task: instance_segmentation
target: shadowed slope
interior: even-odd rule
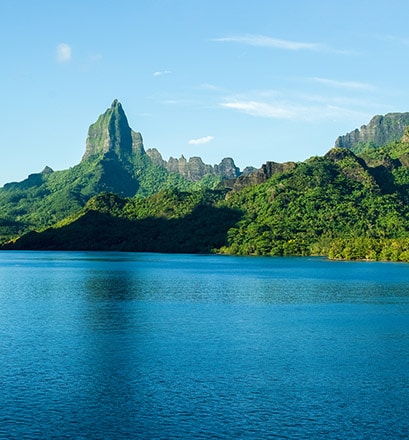
[[[149,217],[139,220],[131,220],[122,218],[96,211],[89,211],[73,222],[60,228],[50,228],[41,233],[31,232],[22,237],[14,244],[6,246],[6,249],[23,250],[111,250],[149,252],[187,253],[208,253],[215,249],[227,244],[227,230],[236,223],[240,216],[240,212],[226,208],[218,208],[211,206],[199,206],[189,214],[183,217],[170,219]]]

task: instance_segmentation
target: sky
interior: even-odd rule
[[[408,69],[409,65],[409,2],[405,0],[336,0],[35,0],[0,0],[0,44],[1,136],[0,185],[13,181],[20,181],[48,166],[55,170],[66,169],[79,163],[84,152],[88,127],[117,99],[121,102],[132,129],[143,135],[145,149],[156,147],[164,158],[201,156],[205,163],[218,164],[224,157],[232,157],[241,169],[250,165],[258,168],[267,161],[302,161],[312,156],[322,155],[332,148],[337,137],[368,123],[373,115],[409,111]]]

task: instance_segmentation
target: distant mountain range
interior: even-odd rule
[[[393,113],[372,118],[369,124],[338,138],[334,147],[323,157],[314,157],[302,163],[289,162],[285,163],[266,162],[260,169],[247,168],[242,173],[231,158],[224,158],[219,165],[206,165],[200,157],[164,160],[157,149],[145,150],[141,134],[131,130],[121,104],[116,100],[89,128],[84,155],[80,163],[69,169],[55,172],[48,166],[20,182],[9,183],[0,188],[0,241],[5,249],[117,250],[167,252],[217,252],[248,255],[326,255],[332,258],[355,258],[409,261],[409,113]]]
[[[175,173],[179,174],[186,179],[193,182],[198,182],[205,176],[213,176],[221,178],[237,178],[241,173],[240,169],[235,166],[233,159],[229,158],[224,158],[219,165],[213,165],[204,164],[200,157],[194,157],[187,160],[182,156],[180,159],[170,158],[169,161],[165,161],[157,149],[149,149],[145,151],[141,134],[132,130],[128,124],[127,118],[121,104],[118,100],[114,100],[110,108],[104,114],[100,115],[97,121],[90,126],[86,142],[86,150],[82,160],[85,161],[94,158],[98,158],[107,154],[123,163],[127,163],[135,166],[135,158],[139,158],[145,156],[150,159],[151,164],[164,168],[170,173]]]
[[[356,129],[342,136],[338,137],[335,143],[335,147],[347,148],[351,150],[355,153],[359,153],[369,148],[378,148],[391,142],[400,140],[404,133],[405,129],[409,124],[409,112],[405,113],[391,113],[384,115],[386,116],[378,115],[374,116],[367,125],[363,125],[360,129]]]
[[[182,190],[196,190],[202,188],[214,188],[225,178],[233,179],[242,174],[232,159],[226,158],[218,165],[213,166],[204,164],[200,158],[182,159],[171,159],[167,162],[162,159],[160,153],[156,150],[145,151],[141,134],[130,129],[123,107],[118,100],[114,100],[111,106],[89,127],[84,154],[80,163],[69,169],[55,172],[47,165],[42,172],[29,175],[27,179],[20,182],[7,183],[0,190],[0,204],[2,208],[0,220],[0,240],[3,241],[31,230],[49,226],[82,208],[90,198],[102,192],[111,192],[125,197],[150,195],[164,189],[171,188]]]

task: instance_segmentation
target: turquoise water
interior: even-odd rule
[[[317,258],[260,258],[119,253],[1,252],[0,260],[0,439],[172,439],[221,438],[265,439],[272,438],[307,439],[388,439],[409,438],[409,265],[388,263],[332,262]]]

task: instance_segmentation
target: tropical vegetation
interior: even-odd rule
[[[192,182],[153,163],[141,148],[138,154],[122,155],[117,134],[113,150],[104,151],[93,141],[80,164],[68,170],[55,172],[47,168],[41,173],[31,175],[24,182],[7,184],[0,191],[2,214],[0,221],[0,235],[4,249],[120,250],[127,251],[206,253],[213,252],[235,255],[301,256],[318,255],[336,259],[359,259],[409,262],[409,126],[401,139],[376,148],[370,144],[356,154],[348,148],[333,148],[324,157],[314,157],[276,172],[264,182],[237,187],[224,184],[219,177],[207,175],[200,182]],[[94,125],[92,132],[100,143],[99,132]],[[127,148],[134,149],[134,143]]]

